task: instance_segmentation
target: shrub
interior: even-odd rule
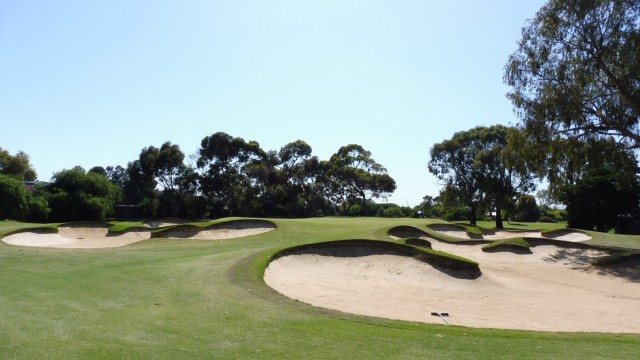
[[[464,208],[460,207],[457,207],[453,208],[446,209],[443,219],[447,221],[469,220],[468,219],[468,210]]]
[[[557,220],[551,217],[547,216],[543,216],[537,221],[545,223],[557,223]]]

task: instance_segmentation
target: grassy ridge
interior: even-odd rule
[[[284,297],[263,284],[262,274],[272,255],[283,248],[316,242],[358,238],[389,241],[386,231],[389,227],[405,225],[425,229],[429,219],[324,218],[296,220],[273,220],[279,228],[268,233],[237,239],[210,241],[179,239],[150,239],[126,247],[92,250],[45,249],[11,246],[0,242],[0,354],[7,359],[153,358],[179,359],[210,358],[311,359],[342,358],[356,359],[475,358],[495,359],[532,358],[634,358],[640,345],[640,335],[548,333],[452,327],[368,318],[315,308]],[[0,236],[17,227],[1,223]],[[611,237],[605,240],[614,243],[617,238]]]

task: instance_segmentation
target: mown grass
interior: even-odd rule
[[[245,238],[211,241],[154,238],[120,248],[84,250],[47,249],[13,246],[0,243],[0,354],[7,359],[139,359],[143,358],[164,359],[411,359],[419,358],[442,359],[472,358],[476,359],[553,358],[625,359],[635,357],[640,344],[640,335],[573,333],[551,333],[470,328],[414,323],[362,317],[317,308],[285,298],[264,284],[262,274],[272,255],[286,247],[323,241],[354,239],[389,240],[386,231],[393,226],[407,225],[425,229],[430,219],[320,218],[322,219],[274,220],[278,227],[275,231]],[[22,225],[1,223],[0,236]]]

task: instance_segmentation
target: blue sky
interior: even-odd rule
[[[196,151],[202,138],[218,131],[259,142],[264,150],[276,150],[298,138],[307,142],[319,158],[327,159],[343,145],[355,143],[372,152],[372,157],[386,168],[399,187],[389,201],[415,206],[424,195],[437,195],[441,186],[427,170],[431,145],[451,137],[455,132],[481,125],[517,123],[501,77],[508,56],[516,50],[522,27],[545,2],[540,0],[370,1],[361,0],[179,1],[20,1],[0,0],[0,117],[2,132],[0,146],[13,154],[20,149],[28,154],[41,180],[49,180],[53,173],[79,165],[87,169],[94,166],[127,165],[147,146],[158,146],[167,141],[179,145],[187,155]]]

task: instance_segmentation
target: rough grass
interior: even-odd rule
[[[489,252],[501,251],[505,250],[510,251],[529,251],[530,245],[525,239],[519,238],[513,238],[511,239],[507,239],[495,241],[482,247],[482,251]]]
[[[262,274],[273,254],[284,248],[316,242],[349,239],[389,240],[386,232],[390,227],[405,225],[424,229],[431,220],[417,219],[343,218],[321,218],[296,220],[273,220],[279,227],[274,231],[244,238],[213,241],[191,240],[151,239],[120,248],[98,249],[46,249],[12,246],[0,242],[0,354],[7,359],[135,359],[142,358],[165,359],[374,359],[378,358],[411,359],[421,358],[438,359],[474,358],[478,359],[557,358],[623,359],[636,357],[640,342],[639,335],[574,333],[551,333],[481,329],[414,323],[362,317],[316,308],[284,297],[264,284]],[[0,236],[29,224],[0,223]],[[601,241],[618,242],[615,235],[607,235]],[[630,239],[629,244],[640,248],[640,242]]]

